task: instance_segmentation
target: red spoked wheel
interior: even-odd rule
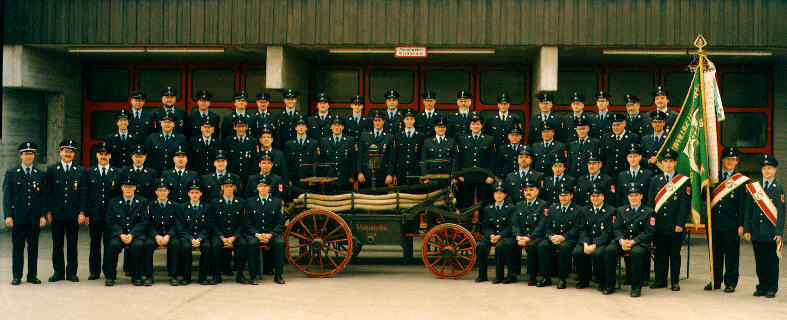
[[[286,255],[289,262],[299,271],[308,277],[329,277],[340,271],[351,259],[353,246],[351,230],[341,217],[332,212],[323,210],[306,210],[294,217],[288,225],[285,234]]]
[[[453,279],[462,277],[470,271],[474,265],[476,257],[476,253],[475,249],[476,243],[475,239],[471,233],[465,228],[457,224],[449,223],[445,223],[434,227],[425,235],[421,251],[422,255],[422,259],[424,263],[430,271],[439,277]]]

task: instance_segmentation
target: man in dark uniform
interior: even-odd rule
[[[563,184],[556,190],[559,195],[559,201],[549,206],[543,223],[545,239],[539,243],[539,252],[540,272],[543,278],[538,282],[538,287],[551,286],[551,280],[550,275],[552,259],[555,250],[558,249],[558,280],[557,288],[562,289],[566,288],[566,280],[570,271],[571,257],[571,253],[579,239],[579,234],[585,213],[584,208],[572,202],[573,194],[573,186]]]
[[[214,132],[216,127],[214,122],[218,122],[218,117],[208,116],[204,118],[201,118],[200,135],[192,137],[189,141],[189,167],[199,175],[203,175],[214,171],[213,162],[213,156],[217,150],[221,149],[223,141]]]
[[[205,124],[205,119],[209,119],[209,123],[213,128],[218,129],[220,124],[220,116],[214,112],[210,110],[210,106],[212,97],[212,93],[206,90],[201,90],[196,93],[196,97],[198,108],[191,111],[186,117],[184,129],[184,134],[188,139],[199,138],[202,134],[201,127]],[[214,131],[211,135],[217,139],[220,135]]]
[[[154,196],[152,185],[158,176],[158,172],[155,170],[144,165],[146,161],[147,157],[144,146],[136,145],[132,152],[132,164],[122,169],[120,176],[122,178],[128,177],[139,184],[136,188],[136,194],[146,198],[150,198]]]
[[[588,134],[589,132],[590,119],[594,115],[584,112],[585,102],[584,104],[585,98],[583,94],[579,92],[573,92],[570,97],[572,113],[568,115],[564,118],[564,126],[563,130],[559,135],[566,143],[578,140],[578,133],[576,130],[577,122],[581,119],[585,126],[588,126]]]
[[[625,95],[626,107],[626,131],[630,132],[635,134],[637,138],[636,142],[641,144],[641,137],[651,132],[653,128],[650,128],[650,120],[647,114],[640,112],[640,99],[634,95],[630,93]]]
[[[458,138],[457,147],[458,152],[455,158],[454,171],[471,168],[482,168],[495,172],[494,163],[495,155],[494,142],[492,137],[482,133],[483,121],[481,117],[478,113],[471,113],[469,117],[470,125],[470,134],[463,135]],[[490,199],[490,185],[494,182],[494,178],[484,173],[478,172],[470,172],[458,176],[459,184],[458,199],[457,203],[460,208],[466,208],[478,202],[484,203]]]
[[[116,183],[120,180],[120,170],[110,165],[112,156],[106,143],[101,143],[96,150],[97,165],[86,170],[87,180],[87,215],[84,224],[89,225],[90,233],[89,270],[90,274],[87,280],[94,280],[99,278],[101,273],[101,264],[102,242],[105,248],[109,239],[107,232],[106,218],[105,213],[110,200],[120,195],[120,185]]]
[[[599,188],[603,190],[604,196],[604,202],[611,205],[615,205],[615,181],[610,177],[601,173],[602,162],[600,156],[596,153],[590,153],[587,158],[587,164],[588,174],[585,175],[578,178],[577,182],[576,195],[574,199],[574,202],[582,206],[587,206],[591,204],[591,195],[590,191],[594,188]]]
[[[385,97],[386,109],[384,115],[385,126],[384,131],[390,134],[395,134],[403,131],[404,127],[403,118],[402,113],[398,111],[399,98],[400,96],[398,92],[394,90],[389,90],[385,92]]]
[[[534,161],[533,167],[536,171],[543,172],[549,172],[555,155],[560,155],[565,156],[566,152],[566,148],[564,144],[554,139],[555,131],[555,127],[549,122],[542,122],[538,125],[542,127],[538,130],[542,138],[537,142],[530,145],[532,149]]]
[[[651,179],[648,199],[650,207],[654,208],[656,220],[654,243],[656,247],[654,254],[654,274],[655,278],[651,288],[667,288],[667,275],[669,269],[672,291],[679,291],[680,269],[681,260],[680,249],[684,236],[683,231],[690,209],[690,198],[691,186],[689,182],[689,177],[674,172],[678,153],[666,147],[663,152],[661,164],[664,173],[656,175]]]
[[[120,109],[115,113],[116,123],[119,131],[105,138],[107,148],[109,153],[114,156],[110,159],[110,165],[116,168],[122,168],[131,164],[131,152],[133,147],[138,144],[139,138],[128,130],[130,113],[128,110]]]
[[[295,90],[289,89],[282,92],[285,108],[276,116],[279,124],[279,141],[284,142],[294,139],[296,135],[295,128],[295,121],[302,116],[295,108],[298,93]]]
[[[669,92],[667,88],[662,86],[657,86],[652,92],[654,99],[654,103],[656,106],[656,110],[665,113],[667,116],[665,120],[665,128],[668,132],[672,128],[679,115],[679,113],[675,111],[668,108],[669,98]]]
[[[570,186],[573,190],[576,185],[576,179],[566,174],[565,171],[566,158],[561,154],[555,154],[551,162],[550,175],[543,177],[543,185],[541,194],[542,198],[549,203],[554,204],[559,202],[559,190],[561,186]]]
[[[174,123],[174,133],[183,134],[186,115],[186,111],[180,107],[174,106],[177,99],[177,90],[171,86],[167,86],[161,90],[161,96],[162,106],[153,111],[152,120],[154,129],[160,130],[159,126],[165,114],[170,114]]]
[[[640,146],[636,144],[631,144],[626,149],[626,160],[628,164],[628,168],[622,171],[617,174],[616,185],[619,186],[625,186],[632,182],[635,182],[642,187],[643,195],[647,195],[650,181],[654,174],[653,172],[641,166],[642,152]],[[614,206],[619,207],[628,203],[627,194],[623,192],[621,193],[617,193],[617,199]],[[643,202],[647,203],[649,198],[643,198]]]
[[[737,147],[726,147],[721,154],[721,168],[719,176],[721,181],[715,188],[711,197],[711,215],[713,262],[713,284],[706,285],[705,290],[720,289],[723,281],[725,285],[724,292],[729,293],[734,292],[738,282],[739,274],[740,246],[740,237],[743,233],[743,222],[746,200],[746,185],[750,178],[737,171],[738,159],[740,152]]]
[[[287,182],[289,186],[296,186],[304,189],[308,187],[308,183],[302,182],[299,180],[310,177],[317,176],[316,166],[306,166],[312,164],[319,162],[319,155],[317,151],[318,142],[312,139],[307,136],[307,125],[304,117],[299,117],[296,121],[295,129],[296,131],[296,137],[284,144],[284,153],[289,162],[289,174],[290,181]],[[297,197],[298,194],[293,193],[291,197]]]
[[[614,293],[615,289],[617,263],[622,255],[630,253],[631,269],[629,273],[631,285],[631,297],[641,297],[642,278],[645,261],[649,259],[650,241],[654,233],[656,221],[655,212],[642,202],[643,191],[640,185],[635,182],[622,187],[622,191],[627,194],[628,204],[618,208],[613,227],[614,236],[611,242],[604,251],[605,289],[602,293],[606,295]]]
[[[52,257],[54,273],[49,279],[49,283],[65,279],[75,282],[79,281],[77,274],[77,246],[79,227],[84,221],[87,204],[87,180],[84,170],[73,161],[77,146],[76,142],[72,140],[64,140],[59,145],[59,151],[60,161],[49,166],[46,173],[47,207],[48,211],[47,218],[52,224],[53,250]],[[64,265],[63,246],[67,241],[67,266]]]
[[[322,163],[331,163],[336,165],[323,169],[322,176],[329,177],[334,176],[339,178],[332,187],[336,190],[349,190],[354,182],[357,174],[357,147],[354,138],[343,135],[343,119],[339,117],[333,118],[331,126],[332,133],[329,137],[324,137],[320,142],[318,151]]]
[[[497,98],[498,114],[487,119],[484,124],[483,132],[493,138],[496,148],[508,143],[507,135],[510,133],[511,129],[517,128],[522,129],[522,120],[517,116],[509,113],[511,97],[505,93],[501,93]]]
[[[235,93],[233,103],[235,110],[224,116],[222,120],[221,131],[221,138],[227,141],[230,137],[238,134],[234,126],[238,118],[239,119],[243,119],[247,125],[246,128],[246,134],[250,134],[251,131],[248,125],[253,115],[251,111],[247,110],[248,100],[249,98],[247,92],[243,89],[242,89]]]
[[[612,121],[612,132],[604,135],[601,139],[599,145],[599,152],[605,165],[604,172],[610,176],[616,176],[619,172],[624,171],[627,167],[626,155],[629,148],[632,144],[639,144],[640,138],[637,134],[631,132],[626,129],[626,117],[618,112],[611,115]]]
[[[586,208],[584,212],[585,214],[579,225],[579,242],[572,252],[572,256],[576,265],[579,282],[576,286],[579,290],[588,286],[591,279],[591,263],[592,265],[593,273],[600,285],[598,291],[604,291],[606,282],[603,262],[605,248],[613,238],[613,232],[612,228],[616,213],[615,207],[605,203],[605,196],[606,190],[597,185],[593,185],[587,191],[590,195],[590,203]]]
[[[268,153],[272,159],[273,165],[272,172],[280,176],[285,181],[289,181],[289,160],[285,158],[284,152],[274,147],[274,140],[275,132],[272,127],[265,126],[260,129],[260,136],[258,136],[258,142],[255,152],[256,156],[262,153]],[[281,195],[277,195],[278,198]]]
[[[174,152],[180,148],[187,148],[186,138],[181,134],[173,131],[175,124],[175,119],[171,113],[164,113],[160,118],[161,132],[152,134],[148,138],[145,147],[148,153],[147,165],[158,172],[162,172],[166,170],[172,169],[174,165],[172,160],[174,155]]]
[[[454,160],[456,153],[456,145],[454,139],[446,135],[447,129],[447,120],[443,117],[439,117],[434,124],[435,137],[425,139],[421,154],[422,168],[422,175],[433,174],[450,174],[452,170]]]
[[[330,103],[331,99],[329,95],[325,93],[320,93],[315,98],[317,109],[317,113],[307,118],[307,123],[309,128],[308,133],[310,138],[317,140],[319,140],[323,137],[329,136],[331,131],[330,128],[332,118],[339,116],[331,114],[329,112]]]
[[[495,170],[495,175],[500,178],[505,178],[510,173],[515,171],[518,167],[517,162],[517,158],[520,150],[526,147],[526,145],[521,143],[522,135],[522,128],[512,127],[507,134],[507,143],[498,145],[496,148],[497,152],[494,166]]]
[[[242,182],[241,185],[244,185],[247,177],[255,171],[256,163],[256,155],[258,142],[247,134],[248,132],[247,117],[237,116],[234,120],[232,124],[235,130],[235,134],[231,136],[226,137],[223,143],[222,149],[227,153],[228,166],[227,170],[240,176]]]
[[[187,153],[185,148],[179,146],[176,150],[173,157],[174,167],[172,170],[164,171],[161,175],[170,185],[170,190],[169,199],[178,204],[182,204],[188,201],[188,187],[191,182],[199,178],[198,172],[186,169],[186,165],[188,161]]]
[[[254,197],[258,195],[257,185],[260,177],[267,178],[270,180],[269,186],[271,187],[269,193],[279,199],[286,199],[287,196],[284,179],[279,175],[273,172],[274,162],[271,152],[267,151],[264,151],[259,154],[258,159],[259,172],[257,174],[251,175],[248,179],[245,190],[245,198]]]
[[[598,113],[590,118],[590,136],[597,139],[601,139],[603,135],[612,131],[611,124],[610,114],[608,109],[610,96],[609,92],[601,90],[595,93]]]
[[[114,286],[116,279],[118,256],[121,251],[125,248],[129,253],[128,257],[130,258],[128,262],[133,285],[138,286],[144,285],[141,276],[143,264],[144,241],[146,237],[149,218],[147,211],[147,200],[143,197],[135,196],[136,183],[128,178],[120,181],[122,195],[112,199],[108,205],[106,214],[109,237],[108,244],[105,248],[103,269],[106,279],[105,286]]]
[[[658,168],[656,155],[662,146],[666,139],[667,135],[666,131],[664,130],[665,122],[667,118],[667,114],[658,110],[650,111],[650,115],[652,132],[642,137],[643,166],[656,173],[661,173],[661,170]]]
[[[177,280],[179,269],[179,259],[181,255],[179,251],[183,246],[181,240],[178,236],[175,219],[175,210],[176,204],[171,201],[169,197],[171,186],[165,179],[158,179],[155,185],[156,189],[156,199],[148,202],[149,225],[148,230],[148,235],[144,244],[144,263],[142,272],[145,277],[143,284],[147,286],[153,285],[153,255],[156,249],[164,246],[167,250],[167,267],[170,285],[175,286],[182,284]],[[184,202],[188,203],[188,197]],[[188,184],[186,188],[190,187]]]
[[[228,154],[219,148],[214,155],[213,167],[216,169],[210,173],[202,175],[199,181],[201,187],[200,190],[200,195],[203,201],[207,203],[220,196],[221,183],[220,182],[224,176],[228,176],[234,180],[238,191],[242,186],[241,177],[234,173],[227,171],[228,162],[227,158]]]
[[[24,267],[24,255],[25,245],[27,245],[28,266],[27,283],[38,284],[42,283],[37,277],[38,242],[41,227],[46,225],[47,200],[47,193],[44,173],[34,167],[37,146],[31,142],[24,142],[18,148],[21,161],[20,166],[8,169],[5,173],[3,184],[3,211],[6,227],[11,228],[12,248],[12,285],[20,285]]]
[[[527,272],[529,275],[528,286],[535,286],[537,283],[537,279],[539,263],[538,256],[538,249],[540,241],[546,241],[544,238],[543,221],[549,204],[538,198],[538,194],[540,185],[540,181],[526,177],[522,182],[522,188],[523,200],[517,203],[512,218],[512,231],[518,246],[514,248],[514,258],[515,268],[521,275],[521,252],[523,247],[527,254]]]
[[[408,177],[420,176],[421,170],[421,156],[423,144],[426,137],[420,129],[416,130],[415,124],[418,116],[414,110],[408,108],[405,112],[403,120],[405,127],[404,131],[395,135],[391,152],[391,157],[389,161],[389,171],[395,176],[395,183],[402,185],[407,185],[420,183],[418,178],[408,178]],[[434,129],[430,130],[434,133]]]
[[[785,221],[785,198],[782,184],[775,179],[778,163],[774,156],[766,154],[760,158],[761,172],[763,176],[762,181],[751,182],[746,186],[748,193],[743,224],[744,238],[752,243],[755,260],[757,277],[759,282],[753,295],[774,299],[778,290],[779,268],[779,259],[781,255],[783,243],[783,233]]]
[[[421,94],[422,98],[423,111],[416,115],[416,121],[415,121],[417,130],[429,138],[433,137],[435,134],[433,129],[435,121],[442,115],[435,108],[437,94],[435,92],[427,90]]]
[[[541,113],[531,116],[529,125],[529,129],[527,141],[527,144],[533,146],[537,143],[543,141],[543,136],[541,132],[545,127],[543,123],[549,123],[552,130],[562,130],[563,126],[563,117],[552,113],[551,112],[553,105],[553,95],[549,93],[540,93],[537,97],[539,101],[539,106]],[[552,137],[554,137],[554,133],[553,131]]]
[[[198,281],[201,285],[216,284],[216,279],[209,281],[207,279],[207,274],[210,267],[214,260],[212,259],[213,253],[210,234],[213,216],[211,206],[201,200],[202,193],[200,185],[195,182],[190,185],[189,190],[189,202],[183,205],[176,205],[175,209],[176,219],[176,230],[182,247],[177,251],[182,255],[179,259],[181,262],[181,268],[179,272],[182,278],[179,282],[179,285],[187,285],[191,282],[193,249],[199,249],[200,254]]]
[[[517,203],[525,198],[522,192],[524,186],[524,182],[528,179],[538,184],[538,188],[541,188],[542,173],[532,170],[530,166],[532,162],[531,149],[526,145],[522,145],[517,156],[517,168],[515,171],[508,173],[505,177],[508,197],[512,203]]]
[[[470,122],[469,120],[470,108],[473,96],[468,90],[459,90],[457,93],[457,112],[452,114],[447,118],[448,122],[448,130],[447,135],[457,141],[460,137],[470,133]]]
[[[359,95],[351,96],[351,104],[352,114],[345,119],[345,127],[344,132],[348,135],[354,137],[356,140],[359,139],[361,134],[372,129],[371,119],[365,116],[364,115],[364,102],[363,97]]]
[[[144,144],[150,133],[155,131],[156,124],[155,126],[153,119],[153,113],[143,110],[143,107],[145,103],[146,95],[143,90],[138,90],[131,93],[130,98],[131,109],[129,111],[130,115],[128,129],[136,138],[135,144]]]
[[[272,182],[270,178],[260,176],[256,182],[257,195],[250,197],[246,200],[246,236],[248,245],[250,284],[258,284],[259,260],[259,245],[266,245],[270,247],[273,258],[274,282],[280,284],[284,284],[283,273],[283,267],[285,259],[285,245],[282,235],[284,230],[285,218],[282,208],[282,199],[271,196],[270,191]]]
[[[272,112],[268,110],[270,103],[270,96],[268,93],[258,92],[256,96],[257,113],[251,117],[249,124],[252,136],[256,137],[260,137],[263,128],[267,128],[272,131],[272,135],[275,149],[282,149],[285,141],[280,141],[279,126],[278,119]]]
[[[494,202],[484,208],[478,218],[481,228],[483,236],[476,244],[477,262],[479,275],[475,281],[480,282],[487,281],[487,267],[489,254],[492,246],[496,246],[495,253],[495,262],[496,268],[494,284],[502,283],[507,284],[517,282],[514,259],[514,244],[512,222],[515,205],[505,201],[506,195],[505,188],[502,183],[498,182],[493,187],[494,192],[493,195]],[[505,278],[504,267],[508,265],[508,276]]]
[[[583,176],[588,174],[587,165],[588,159],[587,157],[592,153],[599,153],[599,140],[589,136],[589,125],[588,120],[584,117],[580,117],[572,121],[575,132],[575,139],[568,144],[567,157],[568,163],[567,174],[578,179]]]
[[[246,279],[242,272],[248,250],[246,239],[242,237],[246,224],[244,215],[245,201],[239,196],[234,195],[236,188],[233,181],[230,177],[225,176],[220,181],[222,188],[222,195],[216,199],[212,200],[210,204],[213,211],[212,232],[213,239],[211,240],[214,250],[214,279],[220,282],[222,271],[226,275],[232,275],[230,264],[231,252],[227,249],[234,249],[235,258],[236,282],[244,284],[248,283],[248,279]]]
[[[356,157],[358,174],[359,188],[364,189],[375,187],[381,187],[393,182],[393,176],[395,165],[391,158],[394,137],[393,133],[388,133],[384,131],[385,119],[384,113],[376,110],[371,113],[373,124],[372,131],[362,133],[358,145],[358,156]],[[376,170],[373,175],[370,165],[373,154],[378,157]],[[410,117],[414,117],[411,112]]]

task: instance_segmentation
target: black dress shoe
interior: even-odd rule
[[[209,285],[211,284],[208,280],[204,279],[203,280],[199,280],[200,285]]]
[[[211,285],[215,285],[222,282],[221,278],[220,277],[218,278],[214,278],[210,280],[208,280],[208,284]]]
[[[630,296],[633,297],[640,297],[641,295],[641,289],[632,289]]]
[[[152,286],[154,282],[153,279],[154,278],[146,278],[145,280],[144,278],[143,285],[146,286]]]
[[[79,282],[79,278],[75,275],[70,275],[72,276],[68,276],[66,279],[72,282]]]
[[[515,283],[519,280],[515,277],[517,276],[511,276],[507,278],[503,281],[503,284],[508,284]]]
[[[55,282],[63,280],[65,280],[65,278],[61,275],[60,275],[54,274],[56,275],[52,275],[48,280],[48,282]]]
[[[91,274],[90,276],[89,274],[88,280],[95,280],[101,278],[97,275]]]
[[[649,280],[645,279],[647,280],[642,281],[642,287],[648,287],[649,285]],[[665,286],[666,288],[666,285]]]
[[[735,292],[735,287],[731,286],[727,286],[724,288],[724,292],[727,293],[731,293]]]
[[[674,283],[673,285],[672,283],[671,290],[674,291],[680,291],[680,287],[678,283]]]
[[[239,273],[239,274],[236,278],[236,282],[242,284],[250,284],[250,282],[246,277]]]
[[[776,292],[771,291],[767,291],[769,292],[766,292],[764,296],[766,297],[764,298],[775,298],[776,296]]]
[[[704,288],[704,290],[708,291],[712,290],[716,290],[720,289],[720,286],[717,286],[713,287],[711,283],[708,283]]]
[[[192,280],[182,279],[178,281],[178,284],[181,286],[185,286],[190,284]]]
[[[538,282],[536,277],[534,276],[529,277],[528,286],[533,286],[537,285]]]
[[[21,283],[21,279],[19,278],[14,278],[13,280],[12,278],[11,284],[14,285],[20,285]]]
[[[212,284],[222,283],[223,281],[223,279],[221,275],[218,275],[212,278],[214,279],[211,281],[215,282]]]
[[[250,280],[250,284],[253,285],[259,285],[259,279],[256,277],[252,277]]]
[[[477,283],[488,281],[487,277],[482,277],[480,276],[476,278],[475,281]]]
[[[659,284],[655,283],[650,286],[651,289],[656,289],[665,288],[668,286],[665,284]]]
[[[765,294],[765,292],[758,289],[753,293],[753,296],[757,297],[764,296]]]
[[[143,285],[143,281],[140,279],[135,279],[131,281],[134,286],[141,286]]]
[[[115,280],[113,279],[106,279],[105,282],[105,286],[114,286],[115,284]]]
[[[546,277],[542,277],[542,279],[538,282],[537,287],[544,287],[551,286],[552,284],[551,278],[544,276]]]
[[[602,293],[605,295],[609,295],[614,293],[615,291],[615,289],[611,288],[605,288]]]
[[[171,286],[177,286],[181,283],[175,278],[170,278],[170,282],[169,280]]]
[[[278,284],[285,284],[285,280],[283,279],[281,275],[274,275],[274,282]]]
[[[503,283],[503,280],[501,279],[496,278],[492,283],[495,284],[499,284]]]
[[[566,282],[566,280],[562,279],[558,280],[557,289],[565,289],[567,287]]]
[[[28,283],[35,284],[40,284],[42,283],[40,279],[36,278],[28,278],[26,282]]]
[[[576,288],[579,289],[583,289],[588,287],[590,283],[582,281],[577,284],[576,283]]]
[[[600,285],[597,289],[599,292],[604,292],[606,288],[605,287]]]

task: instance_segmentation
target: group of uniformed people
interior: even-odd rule
[[[233,251],[237,282],[257,284],[257,256],[260,243],[270,247],[274,262],[274,282],[283,283],[283,202],[317,186],[308,177],[332,177],[336,180],[322,187],[335,191],[410,184],[427,175],[456,173],[458,208],[489,201],[478,216],[484,238],[479,241],[479,281],[486,281],[486,258],[491,246],[496,246],[497,282],[516,282],[523,247],[528,254],[529,285],[550,286],[553,269],[557,269],[558,288],[565,288],[573,259],[577,267],[580,288],[588,286],[593,274],[605,293],[614,293],[614,268],[609,265],[627,254],[628,280],[636,297],[649,280],[651,241],[654,245],[655,279],[652,288],[666,287],[669,270],[671,290],[679,290],[680,249],[690,192],[686,177],[674,172],[676,150],[663,150],[661,164],[655,158],[678,114],[667,108],[668,93],[665,87],[653,89],[656,111],[641,113],[638,97],[626,94],[626,114],[609,112],[609,92],[596,92],[597,114],[585,111],[583,93],[570,94],[572,113],[564,117],[552,112],[553,96],[548,93],[538,94],[540,113],[530,116],[527,134],[523,130],[524,120],[510,112],[510,97],[505,93],[498,95],[498,113],[485,118],[470,109],[472,94],[462,89],[457,94],[457,111],[448,113],[435,109],[436,93],[422,92],[423,112],[399,108],[399,93],[391,89],[385,93],[386,108],[364,114],[363,96],[351,97],[352,115],[342,117],[330,111],[331,98],[323,92],[316,96],[317,112],[308,117],[295,109],[298,93],[292,89],[283,91],[285,109],[275,113],[269,110],[270,95],[261,91],[256,96],[256,110],[246,109],[250,98],[244,89],[235,94],[235,110],[222,119],[210,109],[211,93],[205,90],[197,92],[198,106],[190,114],[174,105],[178,93],[171,86],[161,90],[162,106],[153,112],[143,110],[146,94],[137,90],[130,95],[131,109],[119,109],[116,115],[117,130],[95,149],[97,165],[85,170],[72,163],[76,143],[68,139],[60,145],[61,161],[49,167],[46,173],[34,169],[24,180],[9,178],[30,168],[36,147],[29,143],[20,146],[21,166],[7,171],[4,186],[6,223],[14,226],[14,283],[21,282],[21,252],[26,238],[32,251],[38,227],[52,221],[55,273],[49,281],[76,280],[76,237],[79,223],[90,224],[90,279],[98,279],[103,268],[107,286],[114,284],[118,253],[126,250],[126,269],[135,285],[152,285],[152,253],[156,248],[168,247],[168,269],[172,286],[190,283],[191,251],[201,250],[199,283],[209,284],[221,281],[221,274],[233,274],[230,262]],[[781,243],[781,228],[774,226],[770,243],[759,225],[764,224],[751,200],[726,213],[744,229],[724,243],[726,258],[738,253],[731,248],[736,237],[750,233],[764,255],[769,244]],[[771,182],[769,196],[779,210],[775,224],[783,223],[784,200],[778,182]],[[763,262],[762,295],[775,294],[771,264]],[[728,267],[736,269],[724,283],[734,292],[738,266],[729,258]],[[68,265],[63,267],[63,237],[67,239]],[[725,149],[725,158],[737,158],[737,148]],[[28,281],[37,282],[32,260]],[[776,165],[772,156],[767,156],[763,168]],[[14,206],[15,201],[26,201],[40,206]],[[509,264],[509,277],[503,275],[504,265]],[[242,271],[249,264],[249,279]]]

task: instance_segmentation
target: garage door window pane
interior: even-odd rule
[[[249,94],[256,97],[256,94],[263,91],[271,95],[271,102],[283,102],[283,98],[279,90],[266,90],[265,83],[265,69],[247,69],[245,72],[245,86]]]
[[[726,120],[721,122],[721,141],[724,146],[731,146],[756,148],[765,147],[767,142],[767,118],[765,114],[761,113],[733,113],[729,112],[725,114]]]
[[[87,98],[91,101],[124,101],[128,99],[129,93],[129,73],[127,69],[119,68],[98,68],[89,70],[86,75],[86,86]]]
[[[91,137],[96,140],[101,140],[105,139],[108,135],[113,134],[117,129],[115,115],[116,111],[94,111],[91,115]]]
[[[470,73],[466,70],[430,70],[425,72],[424,77],[424,89],[434,91],[437,95],[437,103],[442,103],[447,104],[456,103],[456,95],[458,91],[462,89],[466,90],[470,90]]]
[[[631,93],[637,96],[640,100],[641,105],[646,106],[653,104],[653,98],[651,94],[653,88],[655,87],[654,82],[654,73],[645,71],[616,71],[609,73],[609,90],[611,94],[610,104],[615,105],[625,105],[624,97],[627,93]]]
[[[721,75],[720,89],[722,97],[722,101],[725,106],[744,107],[764,107],[767,103],[768,81],[767,76],[762,73],[740,72],[727,72]]]
[[[315,78],[314,83],[315,95],[322,92],[326,93],[331,97],[333,102],[340,102],[349,103],[351,97],[359,93],[359,75],[356,70],[340,69],[324,69],[315,71]]]
[[[178,90],[177,100],[179,101],[183,93],[182,87],[182,73],[180,69],[166,68],[148,68],[140,71],[139,76],[139,81],[140,89],[145,91],[148,97],[148,101],[160,101],[160,90],[168,86],[171,86]]]
[[[524,104],[526,89],[526,76],[524,72],[517,70],[488,70],[481,72],[480,85],[480,93],[481,103],[491,105],[497,104],[497,96],[501,93],[507,93],[511,98],[511,104],[517,105]]]
[[[234,97],[235,81],[235,75],[234,70],[230,69],[206,68],[201,69],[196,69],[192,71],[192,99],[196,101],[197,100],[196,93],[204,89],[210,91],[213,95],[213,101],[232,101]]]
[[[555,104],[560,105],[570,105],[569,95],[576,91],[583,93],[586,98],[586,105],[594,105],[594,100],[593,96],[598,87],[597,84],[597,74],[593,71],[558,71],[558,91],[554,94]]]
[[[411,103],[413,101],[414,79],[414,75],[411,70],[391,69],[376,69],[369,72],[369,90],[368,95],[370,100],[374,103],[385,103],[385,92],[388,90],[395,90],[399,92],[400,96],[399,102],[403,104]]]
[[[676,106],[680,107],[683,103],[694,75],[694,73],[689,71],[676,71],[672,72],[667,72],[665,80],[665,85],[669,91],[669,106]]]

